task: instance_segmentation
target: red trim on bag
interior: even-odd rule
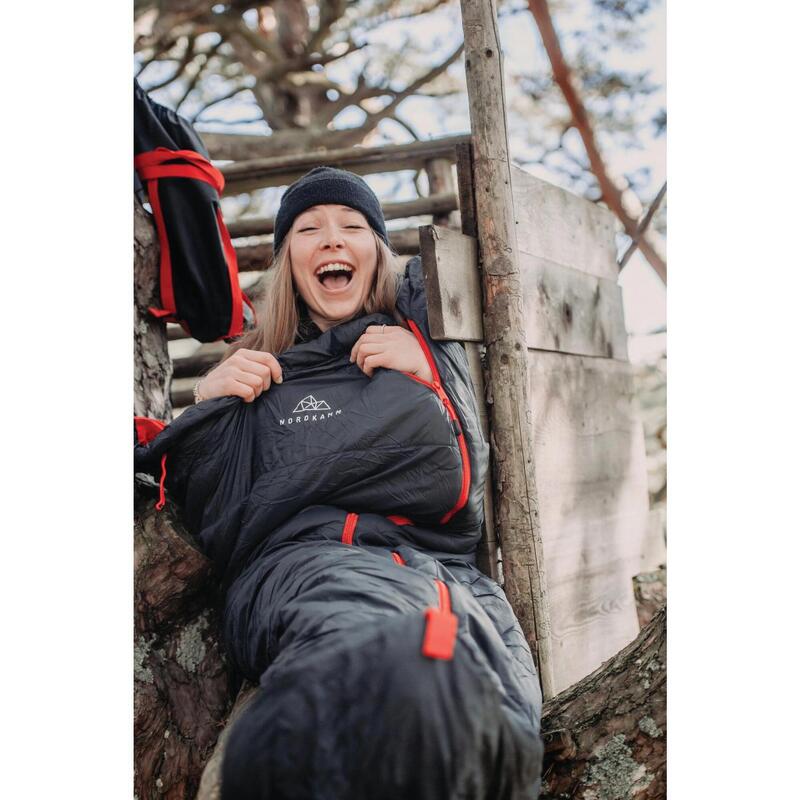
[[[461,424],[457,414],[441,383],[441,379],[427,341],[413,320],[407,319],[406,321],[420,344],[427,361],[433,377],[432,384],[408,372],[404,374],[429,388],[437,394],[444,406],[451,421],[455,426],[462,466],[462,482],[458,498],[454,507],[441,518],[440,524],[446,524],[459,511],[464,507],[468,498],[471,479],[471,470],[467,445]]]
[[[243,321],[242,292],[239,287],[238,280],[238,267],[236,254],[220,209],[217,205],[216,214],[219,234],[221,238],[232,291],[232,305],[231,322],[227,336],[231,337],[240,335],[243,331]]]
[[[391,554],[393,561],[399,565],[404,565],[406,563],[400,554],[395,551],[392,551]]]
[[[452,660],[457,636],[458,618],[451,612],[449,592],[446,585],[443,581],[436,579],[439,596],[439,607],[430,607],[425,610],[426,624],[422,647],[422,654],[430,658],[446,660]]]
[[[412,520],[404,516],[400,515],[390,515],[386,518],[398,526],[412,525],[414,524]]]
[[[218,194],[222,193],[225,183],[224,177],[220,170],[213,166],[210,161],[200,154],[191,150],[171,150],[162,146],[152,151],[140,154],[134,158],[134,166],[142,180],[150,180],[165,177],[185,177],[203,181],[214,187]],[[182,161],[187,163],[168,163],[166,162]]]
[[[350,545],[353,543],[353,539],[359,515],[355,513],[348,513],[345,519],[341,541],[346,544]]]
[[[158,317],[167,317],[167,321],[175,321],[176,307],[172,279],[171,259],[168,238],[158,193],[158,183],[155,179],[147,182],[148,195],[156,225],[160,248],[160,292],[163,309],[148,309]]]
[[[139,444],[146,444],[153,440],[166,426],[164,422],[154,418],[135,416],[134,419],[136,436]]]

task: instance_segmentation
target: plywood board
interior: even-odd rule
[[[528,347],[584,355],[627,360],[627,337],[624,325],[621,289],[616,283],[520,251],[520,265]],[[429,324],[434,338],[479,342],[483,337],[480,273],[477,264],[477,241],[472,237],[437,226],[422,226],[419,230],[428,305]]]
[[[605,279],[520,251],[520,270],[522,274],[526,329],[528,347],[559,352],[627,360],[627,337],[624,321],[621,289],[615,281]]]
[[[618,226],[615,215],[609,210],[532,175],[512,164],[511,177],[518,249],[525,253],[605,279],[616,281],[619,272],[616,262],[615,232]]]
[[[529,353],[529,391],[534,444],[534,458],[554,648],[554,668],[558,692],[595,669],[639,633],[631,579],[639,571],[648,525],[647,476],[643,430],[634,408],[631,366],[616,360],[581,357],[531,349]]]

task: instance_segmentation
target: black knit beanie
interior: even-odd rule
[[[372,229],[388,244],[388,238],[380,202],[368,185],[361,177],[348,171],[322,166],[313,169],[290,186],[284,194],[275,220],[274,251],[277,252],[297,216],[312,206],[324,204],[334,204],[345,205],[357,210],[364,215]]]

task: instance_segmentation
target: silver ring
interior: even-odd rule
[[[386,324],[383,324],[382,327],[381,334],[385,333]]]

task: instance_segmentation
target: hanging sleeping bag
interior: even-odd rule
[[[189,123],[175,112],[152,101],[134,80],[134,164],[136,176],[147,191],[160,243],[160,288],[161,308],[149,308],[152,314],[167,321],[179,323],[194,339],[204,342],[237,337],[255,321],[252,307],[239,286],[237,259],[219,206],[219,196],[224,186],[224,176],[210,163],[206,148]]]

